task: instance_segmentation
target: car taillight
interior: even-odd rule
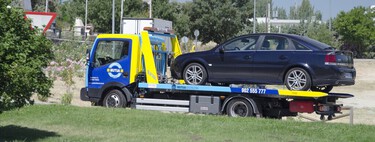
[[[325,56],[325,65],[336,65],[336,58],[335,54],[329,53]]]

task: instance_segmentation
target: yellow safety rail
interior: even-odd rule
[[[306,91],[302,91],[286,90],[278,90],[278,92],[280,96],[297,97],[303,97],[316,98],[328,96],[328,94],[323,92]]]

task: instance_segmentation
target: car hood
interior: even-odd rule
[[[177,58],[182,57],[180,58],[187,57],[199,57],[207,55],[211,52],[207,51],[199,51],[197,52],[185,53],[177,57]]]

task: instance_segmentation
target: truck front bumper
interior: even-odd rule
[[[83,101],[85,101],[98,102],[100,99],[99,89],[91,88],[81,88],[80,93],[80,99]]]

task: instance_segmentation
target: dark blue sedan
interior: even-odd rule
[[[267,84],[278,85],[285,84],[288,89],[293,90],[308,90],[329,92],[333,86],[348,85],[354,85],[356,74],[355,68],[353,66],[353,57],[351,52],[339,51],[330,46],[304,36],[287,34],[261,33],[259,34],[252,34],[236,37],[225,42],[208,51],[189,53],[178,56],[173,62],[171,66],[171,72],[173,77],[177,79],[184,79],[186,84],[194,84],[199,85],[208,83],[215,84]]]

